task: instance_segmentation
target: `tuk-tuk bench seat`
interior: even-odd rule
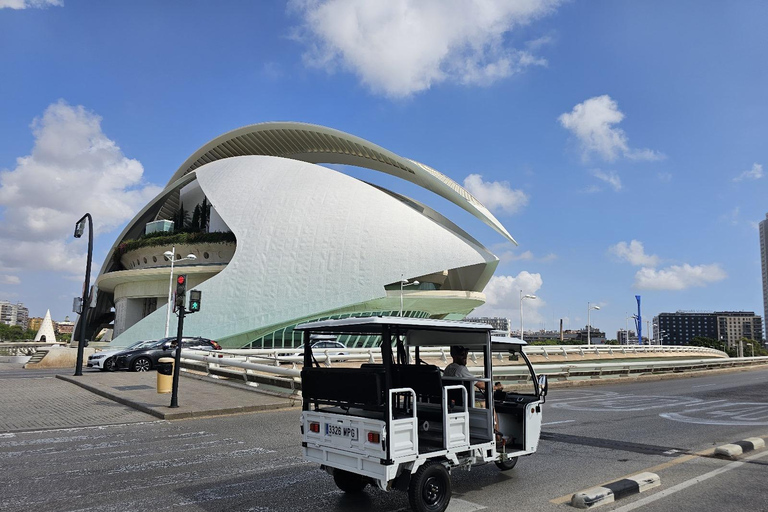
[[[348,407],[357,406],[363,406],[369,408],[383,408],[385,401],[384,397],[385,381],[384,371],[376,369],[350,368],[304,368],[301,373],[302,383],[302,394],[304,398],[314,402]]]

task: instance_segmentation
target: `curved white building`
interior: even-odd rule
[[[192,252],[197,259],[177,261],[173,273],[187,273],[189,286],[202,291],[202,312],[186,316],[184,334],[211,337],[226,347],[294,346],[301,341],[291,328],[302,321],[341,315],[398,314],[402,304],[405,315],[441,318],[461,318],[485,302],[482,292],[499,260],[472,237],[432,209],[413,200],[317,164],[322,163],[356,165],[398,176],[436,193],[469,211],[509,240],[514,241],[497,219],[461,186],[435,170],[341,131],[299,123],[266,123],[242,128],[218,137],[193,154],[175,173],[164,190],[130,222],[117,240],[98,277],[98,302],[87,318],[89,333],[113,322],[116,346],[142,339],[156,339],[165,335],[170,269],[162,254],[172,248],[174,238],[153,238],[153,245],[124,250],[126,241],[141,238],[148,222],[178,218],[180,206],[189,211],[204,200],[211,205],[208,231],[231,231],[237,242],[205,239],[174,246],[179,258]],[[400,286],[402,278],[419,285]],[[172,317],[171,333],[176,334],[176,319]],[[370,340],[353,340],[364,345]]]

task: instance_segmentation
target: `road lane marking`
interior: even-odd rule
[[[577,420],[564,420],[562,421],[558,421],[552,422],[542,423],[542,426],[545,426],[559,424],[574,422]]]
[[[692,454],[678,457],[668,462],[663,463],[656,466],[631,473],[619,478],[618,480],[626,479],[643,472],[657,473],[660,471],[699,457],[709,457],[713,455],[715,448],[711,448],[706,450]],[[570,503],[573,493],[569,493],[569,494],[550,500],[551,503],[558,504]],[[601,486],[611,482],[614,480],[610,480],[598,485]]]
[[[768,451],[747,457],[742,460],[734,462],[705,474],[691,479],[674,486],[670,488],[619,508],[614,509],[614,512],[626,512],[643,506],[685,489],[696,484],[737,468],[745,464],[749,461],[768,456]]]
[[[84,430],[103,430],[108,428],[146,425],[162,423],[171,423],[167,420],[155,420],[151,421],[112,424],[99,425],[80,427],[58,428],[35,430],[22,430],[0,435],[0,438],[7,438],[14,437],[18,435],[35,434],[43,433],[47,434],[63,432],[76,432]]]
[[[712,386],[716,386],[719,384],[708,384],[704,385],[700,385],[692,386],[694,388],[708,387]]]

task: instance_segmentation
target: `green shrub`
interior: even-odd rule
[[[212,232],[208,233],[196,232],[191,233],[187,232],[176,233],[158,232],[148,234],[134,240],[126,240],[119,244],[114,253],[114,262],[119,263],[122,256],[127,253],[141,248],[150,247],[181,245],[193,245],[205,243],[231,243],[236,242],[236,238],[233,232],[230,231],[226,232]]]

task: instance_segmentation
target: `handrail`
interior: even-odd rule
[[[555,381],[583,378],[624,377],[635,375],[675,373],[713,369],[744,367],[768,364],[768,357],[744,357],[746,358],[704,359],[687,359],[640,361],[564,363],[532,364],[537,375],[546,375]],[[250,355],[245,358],[231,354],[230,351],[204,351],[189,349],[182,349],[182,359],[196,361],[205,363],[210,373],[210,369],[231,367],[245,370],[245,377],[255,371],[287,377],[294,383],[300,376],[301,372],[296,368],[287,368],[266,364],[250,362],[247,358],[259,356]],[[522,365],[510,365],[508,366],[495,366],[493,378],[525,382],[531,379],[527,366]],[[316,356],[318,362],[322,361],[329,365],[334,356]],[[477,375],[482,374],[482,367],[470,366],[469,371]],[[350,355],[340,357],[349,359]]]
[[[529,356],[544,356],[546,360],[551,356],[562,356],[567,359],[571,354],[583,358],[590,354],[598,355],[637,354],[680,353],[702,353],[717,356],[727,356],[726,352],[706,347],[663,345],[550,345],[524,346],[524,352]],[[303,355],[288,355],[298,353],[296,349],[284,348],[271,349],[227,349],[216,352],[226,357],[239,358],[247,363],[253,360],[268,361],[273,367],[279,367],[281,363],[291,363],[295,365],[303,363]],[[353,348],[317,350],[312,351],[316,360],[330,367],[333,362],[350,361],[366,361],[373,364],[381,359],[380,350],[374,346],[370,348]],[[420,358],[438,358],[445,362],[450,360],[450,347],[420,347]],[[470,352],[469,357],[475,364],[482,354]],[[503,354],[497,352],[496,357],[501,360]],[[413,358],[413,347],[410,347],[411,351],[410,357]]]

